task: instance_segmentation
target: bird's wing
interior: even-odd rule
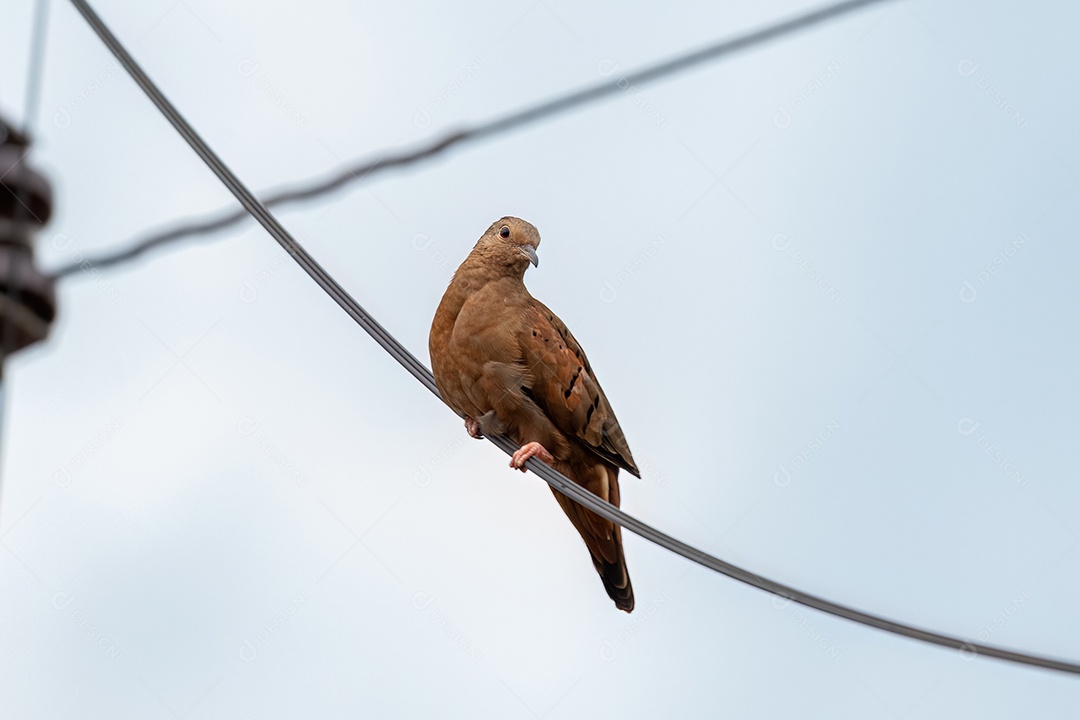
[[[585,353],[563,322],[542,303],[534,299],[529,305],[518,338],[523,360],[530,383],[526,392],[563,434],[577,438],[601,458],[640,477],[626,440],[616,417],[593,373]]]

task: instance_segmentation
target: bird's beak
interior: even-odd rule
[[[530,245],[523,245],[521,248],[522,252],[527,255],[531,264],[535,267],[538,267],[538,257],[536,251],[534,247]]]

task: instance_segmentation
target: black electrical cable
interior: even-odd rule
[[[376,160],[365,160],[349,166],[326,178],[267,195],[262,202],[268,208],[324,195],[390,168],[407,166],[438,155],[456,146],[505,133],[649,82],[673,75],[699,65],[798,31],[884,0],[850,0],[806,13],[732,39],[720,41],[657,64],[552,98],[479,124],[449,133],[407,152],[384,151],[375,155]],[[60,267],[52,274],[58,278],[76,275],[86,266],[102,268],[129,261],[154,248],[197,235],[206,235],[233,225],[248,217],[246,209],[220,211],[212,216],[153,233],[135,241],[127,248]]]
[[[593,511],[650,541],[710,569],[775,595],[848,620],[921,641],[959,650],[963,657],[985,656],[1080,675],[1080,664],[972,642],[881,617],[839,604],[762,577],[690,546],[642,522],[574,483],[549,466],[532,457],[525,465],[558,491]],[[328,294],[420,382],[438,396],[431,372],[382,327],[331,277],[306,252],[206,144],[144,72],[85,0],[70,0],[156,106],[243,205]],[[488,439],[509,455],[518,448],[508,438],[495,436]]]

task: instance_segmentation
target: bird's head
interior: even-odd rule
[[[538,267],[538,259],[536,251],[540,243],[540,235],[533,225],[517,217],[505,216],[491,225],[477,243],[477,247],[484,255],[507,265],[523,274],[529,263]]]

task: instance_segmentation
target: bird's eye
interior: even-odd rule
[[[505,239],[510,237],[510,230],[508,226],[502,226],[499,232],[500,237]]]

